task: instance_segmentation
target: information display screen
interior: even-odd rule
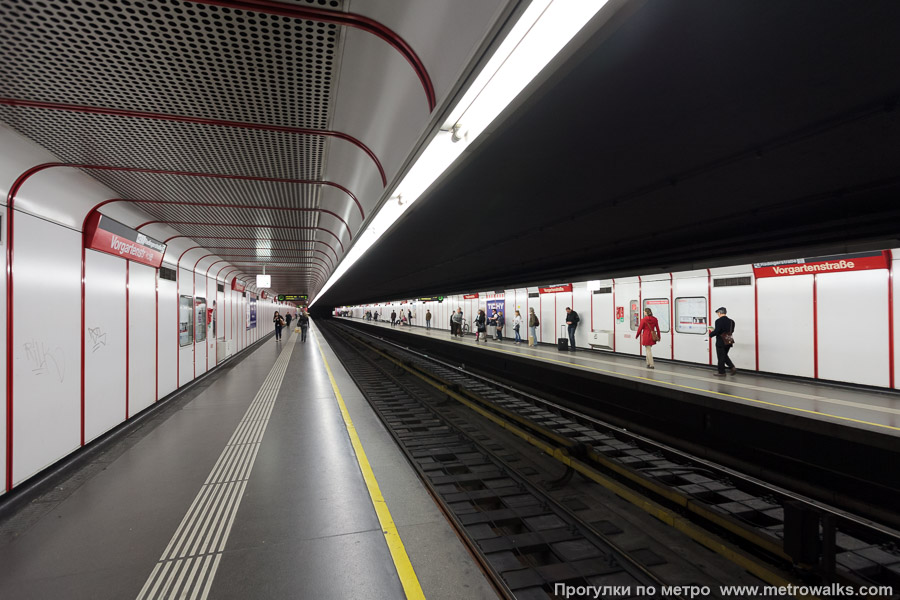
[[[179,345],[183,347],[193,343],[193,299],[191,296],[181,295],[179,298]]]
[[[706,334],[708,331],[708,306],[706,298],[702,297],[675,298],[675,329],[678,333],[701,334]]]
[[[206,340],[206,298],[197,297],[195,300],[195,317],[196,337],[196,341],[199,342]]]

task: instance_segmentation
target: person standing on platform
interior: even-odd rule
[[[529,346],[537,348],[537,327],[541,324],[533,308],[529,308],[529,317],[528,324],[530,333],[529,342]]]
[[[395,326],[396,318],[397,315],[395,310],[392,310],[390,317],[391,321],[391,325],[392,327]]]
[[[298,319],[301,331],[301,342],[305,342],[307,338],[307,333],[309,325],[309,318],[305,311],[303,311],[299,314]]]
[[[289,311],[285,316],[286,326],[288,328],[289,330],[292,319],[292,315]]]
[[[646,353],[646,366],[650,369],[655,369],[652,353],[652,346],[656,344],[660,338],[660,331],[657,318],[653,316],[651,308],[644,308],[645,316],[640,322],[639,326],[635,333],[635,336],[644,348]]]
[[[277,342],[281,340],[282,332],[282,327],[284,326],[285,322],[281,315],[280,315],[279,311],[275,311],[273,319],[275,330],[275,341]]]
[[[505,326],[505,318],[504,314],[502,310],[498,311],[497,319],[496,336],[498,341],[502,341],[503,329]]]
[[[461,337],[462,335],[462,323],[463,315],[461,307],[459,307],[456,312],[452,314],[451,321],[451,335],[454,337],[458,335]]]
[[[432,315],[429,308],[429,310],[427,310],[425,315],[426,325],[426,329],[430,329],[431,327],[431,321]]]
[[[374,314],[374,321],[377,322],[379,321],[379,315],[377,311],[375,311]]]
[[[515,344],[520,344],[521,342],[520,330],[523,320],[519,310],[515,310],[514,325],[513,327],[515,336]]]
[[[709,332],[709,338],[716,337],[717,371],[714,375],[719,376],[725,376],[725,367],[729,367],[731,375],[735,374],[737,370],[734,364],[728,356],[730,350],[734,343],[732,335],[735,329],[735,322],[727,316],[727,311],[725,307],[720,307],[715,311],[718,317],[715,322],[713,330]]]
[[[412,326],[412,324],[413,314],[411,310],[412,309],[408,310],[408,325],[411,326]]]
[[[580,318],[577,313],[569,307],[565,308],[567,314],[566,323],[568,327],[568,334],[570,342],[570,351],[576,351],[575,338],[575,332],[580,321]]]
[[[485,333],[484,338],[485,343],[487,343],[486,326],[486,316],[483,310],[479,309],[477,315],[474,320],[475,334],[475,338],[476,344],[480,338],[482,333]]]

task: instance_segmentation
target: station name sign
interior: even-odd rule
[[[163,257],[167,246],[163,243],[107,217],[98,213],[94,213],[87,222],[84,234],[84,247],[118,256],[129,260],[157,268],[161,266]]]
[[[887,252],[879,251],[877,252],[867,252],[833,256],[793,259],[752,264],[755,278],[791,276],[877,269],[885,269],[889,266]]]
[[[306,302],[308,299],[308,295],[294,294],[282,294],[277,296],[277,300],[281,302]]]
[[[547,287],[543,287],[539,288],[539,293],[550,293],[569,292],[573,292],[573,286],[570,282],[570,284],[560,284]]]
[[[235,277],[232,281],[232,290],[240,292],[244,292],[246,289],[245,285],[241,282]]]
[[[479,298],[479,294],[475,293],[477,294],[468,294],[463,296],[464,299],[466,300],[477,299]]]

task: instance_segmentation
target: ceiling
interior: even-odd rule
[[[451,172],[416,202],[397,225],[322,296],[322,306],[708,266],[806,251],[895,246],[900,230],[900,125],[896,108],[900,90],[900,3],[890,0],[855,2],[718,0],[612,0],[605,11],[616,13],[589,26],[587,33],[491,134],[468,148]],[[170,244],[166,262],[225,261],[249,278],[267,268],[276,292],[316,294],[437,126],[511,17],[528,3],[511,0],[109,0],[2,0],[4,57],[0,64],[0,120],[114,191],[104,211],[126,203],[141,217],[126,223]]]
[[[900,227],[900,3],[889,1],[843,2],[792,0],[782,2],[683,0],[678,2],[630,1],[526,101],[501,126],[407,212],[402,221],[325,294],[321,302],[328,306],[508,287],[740,263],[759,258],[867,247],[896,248]]]
[[[314,294],[325,282],[416,149],[430,133],[437,118],[520,2],[505,0],[231,0],[52,0],[0,0],[3,12],[0,28],[4,57],[0,64],[0,120],[57,157],[59,162],[79,169],[114,192],[98,209],[129,220],[126,224],[169,244],[165,262],[200,269],[224,260],[249,279],[265,268],[273,277],[273,292]],[[82,223],[83,213],[61,224]],[[446,27],[450,15],[461,30]]]

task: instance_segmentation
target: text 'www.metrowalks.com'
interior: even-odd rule
[[[586,585],[580,586],[558,583],[554,585],[553,592],[556,597],[576,600],[585,599],[601,599],[618,597],[627,598],[673,597],[696,598],[710,597],[716,594],[722,597],[744,597],[748,598],[783,597],[803,597],[836,598],[845,597],[868,598],[892,598],[894,591],[892,586],[853,587],[839,584],[820,585],[757,586],[753,585],[719,586],[592,586]]]

